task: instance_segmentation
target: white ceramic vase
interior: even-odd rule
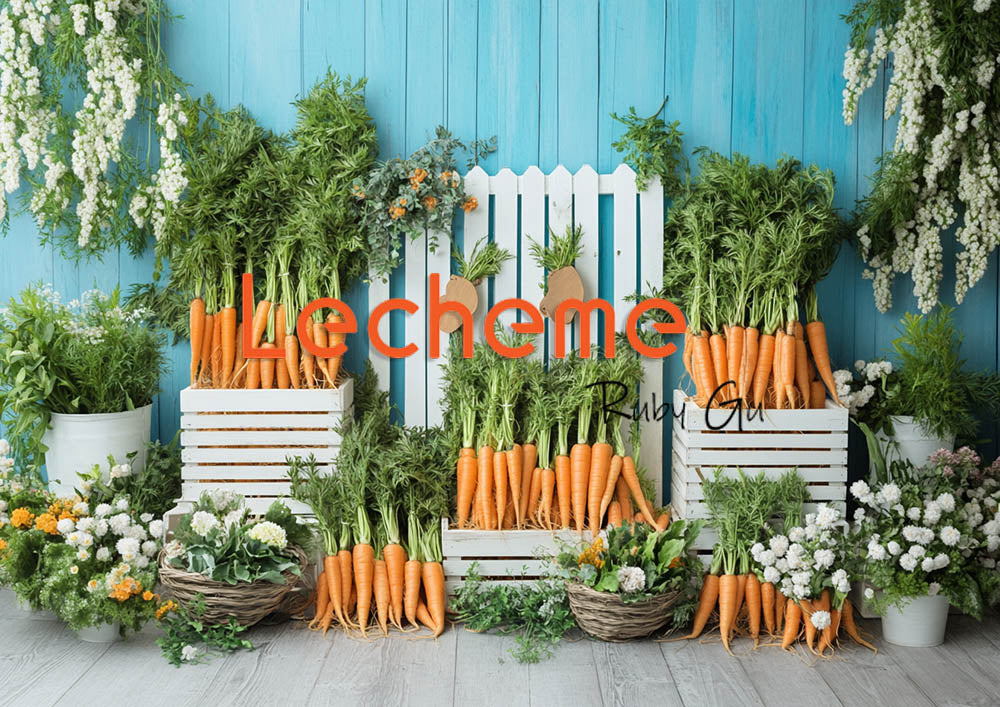
[[[150,439],[152,404],[137,409],[118,413],[98,414],[52,414],[51,427],[46,432],[42,442],[49,448],[46,454],[46,471],[48,482],[53,490],[64,493],[73,490],[78,480],[78,473],[90,471],[95,464],[99,465],[107,477],[108,471],[108,456],[112,455],[117,463],[126,463],[128,453],[137,452],[132,468],[139,471],[145,467],[145,445]]]
[[[910,598],[904,607],[890,606],[882,618],[883,639],[892,644],[907,647],[929,647],[943,644],[949,612],[949,603],[946,597],[939,595]]]
[[[90,643],[113,643],[120,640],[120,624],[116,622],[114,623],[106,623],[91,627],[86,627],[81,629],[77,632],[78,638],[82,641]]]

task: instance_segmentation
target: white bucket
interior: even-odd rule
[[[947,438],[939,438],[925,431],[921,425],[915,423],[913,416],[893,416],[891,419],[894,431],[892,440],[895,444],[888,449],[886,455],[887,468],[894,459],[902,459],[912,464],[914,468],[918,468],[926,464],[931,454],[943,448],[953,452],[955,440],[954,434]],[[880,432],[879,439],[883,443],[887,440]]]
[[[949,612],[949,601],[944,595],[912,597],[902,609],[896,606],[889,606],[882,618],[883,639],[892,644],[908,647],[929,647],[943,644]]]
[[[82,641],[90,643],[113,643],[120,640],[120,624],[116,622],[110,624],[106,623],[91,627],[86,627],[81,629],[77,632],[78,638]]]
[[[145,467],[145,445],[150,439],[152,404],[138,409],[119,413],[95,414],[52,414],[51,427],[46,432],[42,441],[48,448],[46,455],[46,475],[51,488],[61,493],[71,492],[78,482],[78,473],[90,471],[96,463],[107,477],[108,473],[108,455],[113,456],[117,463],[126,463],[128,453],[137,452],[132,468],[137,471]]]

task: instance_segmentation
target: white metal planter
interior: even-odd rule
[[[78,638],[82,641],[90,643],[113,643],[121,640],[120,631],[120,624],[116,622],[114,623],[106,623],[91,627],[86,627],[81,629],[77,632]]]
[[[711,479],[718,467],[729,477],[741,471],[749,476],[764,473],[767,478],[776,479],[793,469],[804,479],[811,502],[804,504],[804,512],[813,512],[821,502],[832,505],[844,513],[846,505],[848,410],[827,400],[825,409],[744,411],[740,417],[729,409],[706,410],[699,407],[680,390],[674,390],[673,410],[674,414],[671,471],[671,504],[677,517],[687,519],[707,519],[709,515],[702,488],[705,479]],[[692,547],[707,564],[718,535],[713,528],[705,527]]]
[[[132,468],[141,469],[145,467],[145,445],[149,442],[152,404],[137,409],[118,413],[96,414],[52,414],[51,427],[44,435],[43,442],[48,448],[46,455],[46,471],[49,484],[56,491],[63,493],[72,491],[78,480],[77,474],[90,471],[95,464],[99,465],[104,473],[108,474],[108,456],[112,455],[117,463],[124,463],[129,453],[136,452]]]
[[[895,444],[890,445],[886,460],[888,465],[894,459],[901,459],[910,463],[916,468],[924,465],[932,454],[942,448],[952,452],[956,436],[952,435],[948,438],[940,438],[924,430],[922,426],[915,422],[913,416],[893,416],[891,419],[894,431],[891,440],[883,435],[878,435],[883,445],[889,440]]]
[[[910,647],[929,647],[943,644],[949,612],[949,603],[947,598],[941,595],[914,597],[901,609],[896,606],[890,606],[882,618],[883,639],[895,645]]]

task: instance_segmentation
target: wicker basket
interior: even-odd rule
[[[285,584],[277,584],[263,580],[232,585],[215,581],[201,574],[188,572],[169,565],[162,551],[159,558],[159,579],[166,589],[166,593],[180,603],[190,602],[199,594],[203,595],[205,606],[204,622],[213,624],[224,623],[233,617],[241,625],[252,626],[277,610],[299,580],[299,576],[291,572],[284,572]],[[308,558],[301,549],[292,546],[291,550],[298,562],[303,573],[308,565]]]
[[[679,592],[667,592],[641,602],[625,604],[617,594],[596,591],[580,583],[567,583],[566,589],[572,613],[581,629],[590,635],[604,641],[619,642],[645,637],[663,627],[670,619],[670,610],[679,598]]]

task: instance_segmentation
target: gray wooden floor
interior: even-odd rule
[[[1000,622],[995,615],[980,624],[964,617],[951,616],[947,643],[934,649],[903,649],[881,644],[878,655],[848,645],[834,659],[818,661],[764,647],[754,653],[745,641],[737,642],[737,658],[727,656],[718,642],[696,642],[608,644],[582,639],[562,643],[554,658],[537,665],[519,665],[506,653],[513,639],[449,629],[439,640],[390,639],[361,642],[337,635],[324,640],[294,623],[254,629],[250,636],[259,649],[213,660],[207,665],[173,668],[160,657],[154,626],[126,642],[106,646],[82,643],[57,620],[23,612],[14,605],[12,593],[0,590],[0,704],[75,705],[297,705],[306,704],[547,705],[907,705],[1000,705]],[[865,628],[877,634],[878,622],[865,622]]]

